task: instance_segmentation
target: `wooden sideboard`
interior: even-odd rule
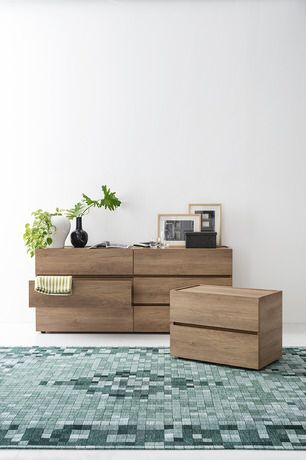
[[[29,281],[29,306],[36,308],[36,330],[44,332],[169,332],[169,293],[171,289],[201,284],[232,286],[232,249],[224,247],[213,249],[189,249],[183,248],[149,249],[134,248],[128,249],[94,249],[84,248],[44,249],[36,250],[35,265],[36,275],[73,275],[72,296],[48,296],[34,291],[34,281]]]

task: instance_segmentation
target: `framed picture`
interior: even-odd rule
[[[221,246],[222,242],[222,204],[189,204],[189,213],[199,215],[201,216],[201,232],[217,232],[216,242],[217,246]]]
[[[158,236],[162,242],[170,246],[185,246],[185,236],[186,232],[201,231],[201,216],[193,214],[158,214]]]

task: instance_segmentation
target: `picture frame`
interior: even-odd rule
[[[165,214],[158,214],[158,238],[160,238],[161,242],[169,246],[181,246],[185,247],[185,239],[184,235],[188,230],[188,232],[199,231],[201,230],[201,215],[186,213],[187,214],[170,213]]]
[[[222,203],[204,204],[195,204],[191,203],[188,208],[190,214],[197,214],[201,216],[201,232],[217,232],[216,239],[217,247],[222,245]]]

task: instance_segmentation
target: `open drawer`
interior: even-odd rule
[[[83,279],[73,278],[72,294],[68,296],[54,295],[46,295],[38,293],[34,291],[34,281],[30,281],[29,286],[29,306],[36,308],[36,329],[40,331],[57,332],[72,332],[76,331],[83,332],[127,332],[133,330],[133,310],[131,304],[131,300],[132,284],[131,280],[87,279]]]

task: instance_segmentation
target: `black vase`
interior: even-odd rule
[[[71,237],[71,242],[74,247],[77,248],[85,247],[87,243],[88,239],[88,235],[86,231],[82,229],[82,217],[77,217],[76,220],[76,228],[71,234],[70,239]]]

